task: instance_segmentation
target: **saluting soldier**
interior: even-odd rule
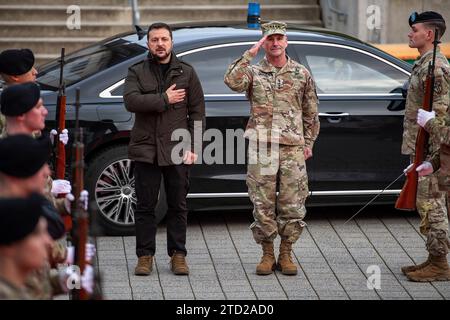
[[[404,267],[400,270],[412,281],[424,281],[447,280],[441,274],[448,274],[446,257],[449,250],[446,193],[438,189],[438,176],[435,172],[431,174],[419,176],[416,205],[421,218],[420,229],[421,233],[427,236],[426,247],[429,254],[428,259],[422,264]],[[425,90],[425,84],[429,64],[433,57],[433,43],[435,36],[435,29],[438,29],[440,38],[444,34],[446,27],[443,17],[437,12],[427,11],[420,14],[414,12],[409,19],[411,30],[409,34],[409,47],[419,50],[420,58],[415,62],[409,82],[406,104],[402,149],[402,153],[411,156],[411,162],[414,158],[416,138],[419,128],[416,121],[418,109],[422,106]],[[447,113],[449,103],[450,67],[446,57],[437,49],[435,65],[435,83],[433,95],[433,113],[436,117],[436,121],[443,122]],[[439,135],[431,135],[428,149],[426,153],[426,161],[429,162],[433,155],[439,153],[440,139]],[[416,169],[422,170],[428,165],[424,164]]]
[[[251,104],[251,113],[244,136],[249,139],[247,184],[250,198],[254,206],[253,214],[255,220],[251,227],[255,241],[262,245],[263,253],[261,261],[257,266],[256,273],[260,275],[271,274],[276,266],[284,275],[297,275],[297,268],[291,257],[292,245],[297,241],[306,225],[304,218],[306,214],[305,201],[308,195],[308,180],[305,161],[312,156],[313,145],[319,133],[318,102],[313,78],[307,69],[287,56],[285,51],[288,44],[286,29],[287,25],[282,22],[273,21],[262,25],[263,36],[261,40],[230,65],[225,75],[224,81],[233,91],[246,92]],[[265,58],[253,67],[250,63],[261,47],[265,49]],[[278,233],[281,237],[280,253],[276,264],[273,242]],[[279,193],[277,197],[277,182],[279,182]]]
[[[46,265],[48,257],[48,249],[52,244],[52,240],[47,231],[47,223],[43,215],[42,202],[44,198],[36,193],[26,198],[0,198],[0,300],[27,300],[32,299],[26,286],[27,280],[33,272],[43,268]]]

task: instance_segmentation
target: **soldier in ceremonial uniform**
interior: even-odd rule
[[[298,239],[305,225],[304,218],[306,213],[305,202],[308,195],[308,180],[305,161],[312,156],[313,145],[319,133],[318,102],[314,80],[307,69],[287,56],[285,51],[288,44],[285,23],[273,21],[262,25],[263,38],[229,66],[224,79],[226,84],[233,90],[239,92],[246,92],[251,104],[251,114],[245,134],[249,141],[247,184],[250,198],[254,206],[253,216],[255,220],[251,227],[255,241],[262,245],[263,256],[256,269],[257,274],[262,275],[271,274],[276,266],[284,275],[297,275],[297,268],[291,257],[292,246]],[[273,242],[278,233],[281,237],[280,253],[276,264]],[[257,54],[261,46],[265,51],[265,58],[253,66],[249,63]],[[279,193],[277,197],[277,183],[279,183]]]
[[[9,49],[0,53],[0,75],[4,82],[4,88],[10,85],[28,82],[34,82],[36,79],[37,71],[34,67],[35,58],[33,52],[29,49]],[[4,117],[0,112],[0,135],[5,128],[6,122]]]
[[[52,245],[52,240],[47,231],[47,222],[43,216],[42,207],[43,196],[33,194],[26,198],[0,198],[0,300],[25,300],[32,299],[26,287],[26,281],[32,273],[42,268],[46,265],[48,256],[48,247]]]
[[[34,138],[29,135],[18,134],[12,135],[0,140],[0,198],[10,198],[14,197],[25,198],[34,192],[43,195],[47,182],[47,177],[51,171],[47,163],[51,152],[51,144],[49,139],[45,137]],[[34,299],[51,299],[54,295],[63,293],[68,289],[62,284],[66,274],[58,272],[56,269],[51,269],[51,265],[65,262],[66,258],[66,247],[63,241],[58,241],[53,241],[49,249],[48,263],[42,268],[31,273],[26,282],[30,297]],[[49,199],[44,198],[41,202],[43,216],[46,218],[48,231],[53,240],[57,240],[63,238],[65,234],[64,224],[60,216],[55,210]]]
[[[427,260],[423,263],[401,268],[402,272],[412,281],[424,281],[449,280],[441,275],[442,271],[445,274],[448,267],[446,257],[449,249],[447,209],[446,202],[446,193],[439,189],[438,175],[433,173],[428,175],[420,175],[418,183],[417,199],[416,206],[421,217],[420,232],[427,236],[426,247],[429,255]],[[410,78],[406,103],[402,149],[402,153],[411,156],[412,161],[414,157],[416,139],[419,128],[416,121],[418,109],[422,107],[425,90],[425,84],[429,64],[433,57],[433,43],[435,36],[435,29],[438,29],[440,38],[444,33],[446,28],[444,19],[439,13],[428,11],[420,14],[414,13],[410,16],[409,22],[411,29],[409,35],[409,47],[418,49],[420,57],[414,64],[412,73]],[[450,67],[446,57],[437,50],[435,65],[435,78],[433,112],[438,123],[443,123],[447,114],[447,109],[449,105]],[[439,135],[431,135],[426,156],[427,163],[429,163],[432,157],[438,153],[441,145]],[[416,168],[423,171],[425,164]]]
[[[435,153],[429,161],[425,161],[416,169],[420,176],[426,176],[436,172],[437,176],[439,190],[446,193],[447,199],[447,210],[450,202],[450,116],[447,115],[444,123],[436,119],[434,111],[428,112],[419,108],[417,123],[428,132],[433,140],[440,140],[441,144],[439,152]],[[438,257],[434,258],[432,262],[425,268],[421,270],[421,274],[427,273],[428,281],[433,281],[437,280],[444,281],[450,281],[450,268],[447,259],[447,254],[443,254]],[[447,248],[450,247],[450,240],[448,237],[448,216],[438,216],[433,223],[438,229],[446,235],[447,241]]]
[[[40,95],[40,89],[38,85],[32,82],[27,83],[12,85],[3,90],[0,100],[1,113],[6,116],[6,130],[2,136],[4,137],[17,134],[25,134],[32,135],[39,132],[45,128],[45,122],[48,112],[44,105]],[[69,193],[71,190],[69,181],[63,180],[52,180],[49,173],[45,190],[45,195],[53,204],[60,214],[70,214],[70,202],[66,199],[56,199],[55,194],[60,192],[52,192],[56,189],[63,191],[60,193]]]

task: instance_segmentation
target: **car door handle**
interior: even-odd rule
[[[347,117],[351,115],[348,113],[319,113],[319,116],[327,117],[331,117],[335,118],[340,117]]]
[[[347,117],[351,114],[347,113],[319,113],[319,117],[327,117],[327,120],[328,122],[333,124],[340,123],[343,117]]]

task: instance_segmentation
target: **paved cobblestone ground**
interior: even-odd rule
[[[175,276],[169,270],[169,259],[166,252],[166,232],[164,224],[159,227],[157,237],[157,250],[153,273],[148,277],[138,277],[133,274],[136,261],[134,237],[97,237],[98,266],[102,275],[102,285],[105,297],[111,299],[235,299],[243,300],[268,299],[406,299],[450,299],[450,286],[449,282],[431,283],[411,283],[400,271],[401,266],[422,262],[426,259],[425,242],[418,229],[419,220],[415,215],[393,210],[387,207],[374,207],[364,212],[356,219],[344,225],[345,220],[359,208],[311,209],[307,217],[308,226],[295,246],[295,259],[300,267],[298,276],[285,276],[278,272],[269,276],[256,276],[255,267],[260,258],[261,250],[254,242],[248,227],[251,221],[251,212],[213,213],[190,214],[187,243],[190,272],[189,277]],[[366,269],[373,265],[379,266],[381,273],[381,290],[371,290],[367,288],[367,278],[371,276]]]

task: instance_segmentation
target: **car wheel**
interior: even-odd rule
[[[134,162],[128,159],[127,150],[127,145],[120,145],[105,149],[93,157],[89,162],[86,174],[86,186],[97,209],[98,222],[103,232],[109,235],[133,235],[135,231],[134,228],[135,218],[134,214],[136,207],[136,201],[134,171]],[[166,197],[163,182],[161,186],[158,203],[155,209],[156,220],[158,224],[165,216],[167,209]]]

